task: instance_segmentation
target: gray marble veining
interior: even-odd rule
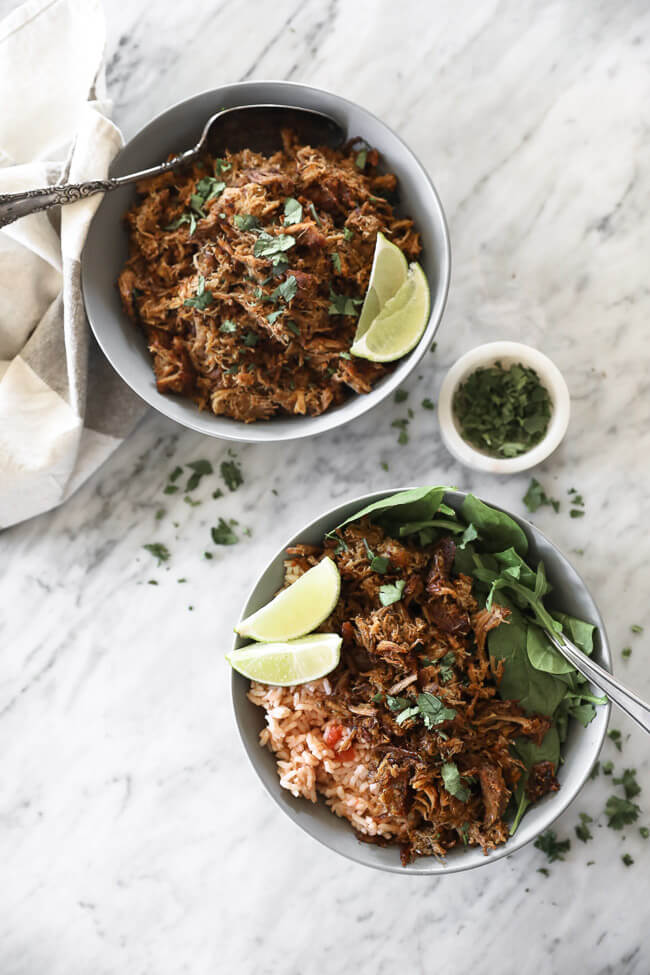
[[[437,346],[410,383],[407,404],[386,403],[351,426],[308,442],[236,450],[246,478],[240,490],[213,501],[218,476],[200,485],[196,508],[162,491],[172,467],[206,456],[217,467],[229,450],[151,414],[97,475],[62,508],[0,535],[0,736],[2,741],[1,818],[0,971],[2,975],[232,972],[257,975],[450,970],[478,974],[535,971],[541,975],[645,975],[650,968],[647,904],[648,845],[636,827],[650,824],[648,742],[618,714],[612,724],[623,731],[622,754],[608,741],[602,757],[640,772],[642,819],[619,834],[607,828],[601,811],[614,786],[604,775],[591,782],[557,825],[558,836],[572,838],[572,850],[544,876],[542,853],[532,848],[473,873],[423,881],[375,874],[336,858],[293,827],[266,798],[243,757],[232,720],[222,653],[229,645],[232,622],[258,568],[292,531],[337,500],[377,488],[427,482],[456,484],[522,513],[528,475],[499,480],[461,468],[441,447],[435,414],[418,407],[425,396],[435,399],[446,366],[474,344],[500,338],[527,340],[552,356],[565,375],[572,394],[572,422],[562,448],[535,473],[563,510],[539,509],[534,521],[572,557],[602,607],[620,677],[650,697],[648,652],[650,557],[650,433],[648,252],[650,245],[650,13],[643,2],[388,2],[208,0],[200,5],[108,2],[108,86],[127,139],[154,114],[195,91],[242,78],[278,77],[329,87],[373,110],[399,131],[432,173],[451,223],[454,271],[450,299]],[[208,531],[221,515],[251,529],[236,547],[216,549]],[[415,408],[408,445],[399,447],[391,421]],[[584,846],[573,833],[580,811],[594,816],[594,840]],[[586,497],[586,517],[570,520],[566,498],[572,486]],[[171,560],[160,566],[141,546],[156,540],[169,545]],[[645,635],[631,634],[630,623],[645,624]]]

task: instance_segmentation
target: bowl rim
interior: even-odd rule
[[[96,328],[89,307],[88,295],[90,274],[86,243],[91,239],[92,225],[103,205],[105,196],[92,218],[81,255],[81,289],[86,315],[94,336],[103,354],[120,377],[143,401],[163,415],[187,428],[214,438],[238,443],[278,443],[304,439],[326,433],[364,415],[389,397],[394,390],[405,381],[418,366],[431,344],[441,323],[447,303],[451,279],[451,247],[449,227],[439,194],[427,170],[410,146],[381,118],[363,106],[329,89],[297,82],[271,79],[250,79],[240,82],[232,82],[197,92],[167,107],[155,115],[132,135],[112,160],[108,176],[120,175],[119,170],[124,157],[135,143],[142,139],[165,118],[201,98],[211,96],[216,102],[220,93],[227,90],[279,86],[291,90],[305,91],[333,98],[340,104],[361,112],[387,131],[413,160],[418,179],[427,189],[432,198],[440,229],[442,246],[438,255],[439,269],[439,283],[432,295],[427,323],[419,342],[406,356],[396,361],[398,367],[386,376],[378,396],[357,394],[334,410],[327,410],[318,417],[282,417],[283,420],[296,420],[289,429],[273,436],[272,420],[262,424],[271,434],[262,435],[259,424],[249,424],[199,411],[198,406],[187,416],[179,417],[168,399],[153,386],[135,389],[122,367],[109,352],[103,339],[101,327]],[[316,429],[300,421],[309,419],[319,421]],[[402,373],[398,364],[408,362],[408,368]],[[225,429],[215,428],[222,423]]]
[[[594,746],[592,760],[586,765],[571,794],[560,791],[551,796],[546,808],[550,811],[540,828],[527,839],[509,838],[504,844],[472,863],[463,864],[461,856],[450,863],[423,857],[404,868],[397,857],[395,863],[370,863],[359,854],[343,851],[329,844],[311,825],[311,816],[296,818],[282,801],[282,786],[277,793],[268,789],[257,761],[264,747],[256,740],[250,741],[244,731],[236,696],[237,682],[248,679],[231,669],[230,692],[232,711],[242,747],[264,791],[292,823],[331,852],[367,868],[408,876],[441,876],[470,870],[493,864],[504,857],[512,855],[531,843],[560,817],[579,796],[603,747],[611,711],[611,701],[601,706],[600,713],[604,714],[599,739]],[[241,608],[237,621],[241,621],[255,592],[273,563],[285,554],[287,546],[324,519],[332,519],[337,512],[351,505],[359,504],[359,510],[374,501],[404,491],[414,489],[412,485],[370,492],[339,502],[292,533],[285,542],[267,562],[251,587]],[[599,632],[602,665],[608,672],[612,673],[612,657],[606,630],[598,607],[581,575],[554,542],[526,518],[517,515],[490,501],[485,501],[492,507],[514,518],[551,547],[569,566],[578,578],[594,606],[594,622]],[[472,492],[449,488],[449,493],[465,496]],[[236,649],[241,638],[235,632],[231,649]],[[303,800],[307,809],[311,808],[311,803]]]
[[[503,340],[485,343],[471,349],[459,357],[448,370],[441,385],[438,401],[438,420],[443,440],[448,450],[462,463],[474,469],[495,474],[511,474],[525,471],[543,462],[560,444],[566,433],[570,418],[570,394],[564,377],[553,361],[544,353],[534,347],[524,343]],[[490,455],[475,447],[463,438],[458,429],[453,408],[453,397],[459,385],[476,369],[493,363],[499,359],[519,361],[535,370],[551,397],[553,409],[548,428],[541,441],[523,454],[513,458],[501,458]]]

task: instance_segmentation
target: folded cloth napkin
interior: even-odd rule
[[[144,413],[144,403],[115,375],[90,334],[80,289],[80,257],[89,224],[102,196],[95,196],[63,207],[30,215],[0,230],[0,529],[57,506],[79,487],[118,445]],[[0,23],[0,193],[10,193],[61,182],[74,182],[105,177],[112,159],[122,145],[121,133],[107,118],[111,106],[104,96],[103,60],[105,29],[102,8],[97,0],[29,0]]]

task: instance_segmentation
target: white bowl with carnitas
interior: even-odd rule
[[[567,431],[570,415],[570,396],[566,382],[557,366],[544,354],[531,346],[511,341],[500,341],[483,344],[471,350],[459,358],[446,374],[440,391],[438,403],[438,418],[443,441],[448,450],[463,464],[476,470],[497,474],[514,474],[536,466],[546,459],[559,445]],[[499,457],[470,443],[463,437],[459,420],[454,407],[455,395],[461,385],[478,369],[492,366],[499,362],[505,370],[517,363],[534,370],[542,386],[547,390],[551,403],[551,414],[548,425],[542,439],[525,452],[513,457]]]

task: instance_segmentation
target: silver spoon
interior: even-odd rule
[[[117,188],[176,168],[182,164],[190,161],[206,150],[218,156],[227,149],[234,152],[247,148],[264,153],[275,152],[281,145],[281,128],[291,128],[305,145],[339,147],[346,139],[345,127],[328,115],[311,109],[277,105],[250,105],[222,109],[208,119],[199,140],[194,147],[161,164],[129,175],[79,183],[53,186],[11,194],[0,194],[0,227],[5,226],[26,215],[58,205],[62,205],[103,192],[109,192]]]
[[[605,670],[594,662],[563,634],[544,627],[545,634],[554,647],[585,677],[648,733],[650,733],[650,705],[642,700],[635,694],[624,686]]]

